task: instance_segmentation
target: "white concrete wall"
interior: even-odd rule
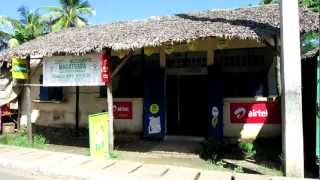
[[[75,92],[75,87],[64,87],[64,102],[43,102],[39,101],[40,87],[31,87],[32,105],[32,120],[35,124],[44,126],[61,127],[75,127],[75,114],[76,109],[75,99],[76,101]],[[80,127],[88,127],[88,115],[97,113],[107,110],[107,98],[99,98],[99,87],[80,87],[80,91],[79,100],[80,108],[79,123]],[[114,121],[114,127],[116,132],[120,132],[137,133],[142,132],[142,110],[143,102],[142,98],[115,98],[114,102],[128,101],[132,102],[133,108],[132,120],[116,119]],[[42,72],[42,68],[38,68],[31,80],[31,84],[39,84],[39,79]],[[26,124],[26,109],[24,101],[22,99],[22,111],[21,124],[24,125]]]

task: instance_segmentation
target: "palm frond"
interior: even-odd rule
[[[61,7],[52,6],[48,6],[40,8],[46,12],[50,12],[48,13],[55,12],[55,13],[58,12],[60,13],[64,11],[63,10]]]
[[[88,21],[82,16],[90,16],[95,15],[95,11],[90,5],[88,1],[80,0],[59,0],[61,6],[59,7],[45,7],[44,10],[48,12],[52,19],[51,20],[52,28],[54,31],[59,30],[62,28],[72,27],[83,26],[88,24]]]
[[[78,9],[77,7],[77,11],[81,14],[84,15],[94,16],[96,13],[94,9],[90,7],[80,7]]]
[[[82,27],[88,25],[88,21],[84,18],[80,16],[77,16],[75,19],[75,23],[77,27]]]
[[[18,11],[21,17],[20,22],[25,23],[23,24],[27,24],[27,18],[29,13],[30,13],[28,8],[24,6],[20,6],[22,7],[19,7],[17,11]]]
[[[0,39],[2,40],[4,39],[8,39],[12,36],[8,33],[3,31],[0,31]]]

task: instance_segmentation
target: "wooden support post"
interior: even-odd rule
[[[276,74],[277,88],[277,92],[280,97],[282,92],[281,77],[281,53],[280,51],[282,50],[278,51],[280,52],[278,55],[277,53],[275,59],[276,63],[275,61],[276,65]],[[275,48],[279,49],[278,48],[279,44],[278,43],[278,37],[274,37],[274,40]]]
[[[304,177],[304,155],[303,132],[302,109],[301,79],[301,67],[300,44],[299,12],[298,4],[298,0],[281,0],[281,58],[282,92],[281,98],[282,107],[283,147],[285,175],[302,178]]]
[[[107,87],[107,102],[109,118],[108,124],[109,128],[109,149],[110,155],[112,155],[114,150],[114,139],[113,122],[114,118],[113,113],[113,103],[112,86],[112,82],[110,82]]]
[[[113,104],[112,85],[112,77],[116,76],[117,74],[121,69],[127,62],[130,57],[131,57],[133,52],[131,50],[128,55],[124,58],[118,67],[112,72],[110,81],[107,85],[107,100],[108,118],[109,136],[108,143],[109,141],[109,151],[110,155],[112,155],[114,150],[114,135],[113,124],[114,120],[113,111]],[[111,58],[111,49],[105,48],[102,52],[108,59],[110,62]],[[109,61],[108,63],[110,63]]]
[[[121,58],[121,62],[112,73],[111,76],[111,81],[113,77],[115,77],[122,68],[127,62],[131,57],[133,53],[134,52],[130,51],[129,54],[122,59]]]
[[[26,102],[27,120],[27,126],[28,142],[30,146],[33,142],[32,127],[31,117],[32,107],[31,90],[31,86],[25,86],[25,98]],[[31,70],[30,65],[30,56],[27,57],[28,71],[28,78],[26,83],[29,84],[30,84],[31,80],[30,79]]]
[[[79,130],[79,86],[76,86],[76,105],[75,124],[76,133],[78,136]]]

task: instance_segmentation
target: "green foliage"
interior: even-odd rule
[[[46,138],[44,136],[40,135],[37,134],[33,136],[33,143],[31,146],[28,142],[28,137],[26,132],[19,132],[15,134],[10,134],[1,136],[0,139],[0,144],[12,145],[16,146],[25,147],[31,147],[40,148],[44,147],[47,142]]]
[[[212,162],[214,161],[208,161],[208,163],[206,169],[207,170],[216,170],[225,171],[227,170],[225,166],[226,166],[226,163],[222,161]]]
[[[240,141],[239,146],[245,156],[245,158],[252,158],[254,155],[255,157],[256,151],[254,147],[254,144],[250,142],[241,142]]]
[[[84,26],[88,24],[87,20],[84,16],[86,15],[91,16],[95,14],[94,9],[89,5],[88,1],[78,0],[60,0],[61,7],[47,7],[43,9],[49,14],[43,16],[39,14],[39,9],[32,11],[23,6],[18,9],[20,15],[20,19],[13,19],[9,17],[4,16],[0,16],[0,38],[1,42],[5,42],[10,48],[15,47],[24,42],[31,40],[48,32],[57,31],[64,28],[71,27],[75,27]],[[15,43],[9,43],[10,41]]]
[[[200,154],[201,158],[212,161],[212,162],[216,162],[220,159],[222,158],[223,154],[224,145],[222,143],[218,142],[213,139],[208,139],[202,142],[201,143],[202,149]]]
[[[121,152],[119,151],[115,151],[117,150],[113,151],[111,155],[110,154],[110,159],[120,159],[121,157]]]
[[[310,32],[303,34],[301,37],[301,43],[302,41],[301,46],[302,54],[303,54],[309,51],[318,47],[320,47],[320,32]]]
[[[320,12],[320,1],[318,0],[300,0],[299,2],[305,6],[311,9],[316,12]]]
[[[279,3],[279,0],[263,0],[259,3],[262,4],[270,4]]]
[[[318,0],[299,0],[299,4],[300,4],[311,9],[316,12],[320,12],[320,1]],[[280,3],[280,0],[261,0],[260,4],[269,4]]]
[[[34,142],[33,143],[34,145],[32,146],[36,147],[40,147],[40,148],[46,144],[48,143],[46,137],[42,136],[44,135],[38,135],[38,134],[34,136],[33,139]]]
[[[235,167],[233,170],[235,173],[244,173],[244,171],[242,167],[240,166]]]
[[[13,19],[9,17],[4,16],[0,16],[0,25],[2,25],[2,29],[11,29],[7,32],[3,31],[6,35],[8,40],[9,39],[14,39],[20,44],[24,42],[28,41],[44,34],[46,28],[46,24],[42,17],[39,13],[38,10],[32,11],[23,6],[18,9],[21,18],[19,19]]]
[[[50,21],[51,29],[52,31],[56,31],[60,30],[64,28],[73,27],[79,27],[87,25],[88,23],[87,19],[83,16],[91,16],[95,14],[94,10],[87,1],[79,0],[60,0],[60,5],[59,7],[53,6],[45,7],[44,10],[49,13],[48,18]]]

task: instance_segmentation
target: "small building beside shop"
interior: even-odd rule
[[[42,60],[31,58],[32,68],[31,84],[38,86],[32,86],[32,120],[36,125],[59,127],[74,127],[76,116],[79,116],[79,127],[88,127],[88,115],[100,112],[107,111],[106,86],[88,86],[79,88],[79,115],[75,109],[76,87],[48,87],[40,86],[43,82],[43,65],[52,62],[58,63],[67,59],[72,60],[78,57],[99,61],[99,52],[106,47],[112,48],[111,70],[114,70],[121,63],[121,59],[131,51],[132,55],[120,71],[112,80],[112,88],[114,99],[114,129],[116,133],[137,134],[147,138],[158,138],[163,139],[169,135],[212,137],[222,138],[226,137],[246,139],[268,138],[281,136],[282,130],[281,110],[280,105],[281,88],[279,74],[280,63],[279,56],[279,31],[280,18],[278,5],[244,8],[228,10],[211,10],[186,14],[179,14],[174,16],[154,17],[139,21],[118,22],[110,24],[79,28],[72,28],[55,33],[51,33],[0,54],[2,60],[8,59],[14,56],[35,55],[40,55]],[[301,33],[319,30],[319,18],[317,14],[305,9],[300,9]],[[20,109],[21,113],[20,124],[26,124],[26,107],[22,96]]]

